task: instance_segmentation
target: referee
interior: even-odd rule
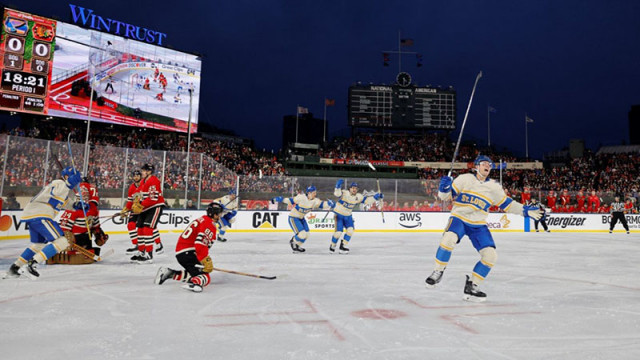
[[[615,195],[615,200],[611,204],[610,208],[611,214],[611,222],[609,232],[611,234],[618,220],[620,221],[628,234],[629,234],[629,228],[625,217],[624,210],[625,210],[624,203],[620,201],[620,197]]]

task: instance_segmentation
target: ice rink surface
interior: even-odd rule
[[[465,277],[479,258],[466,237],[455,250],[442,282],[436,289],[425,289],[424,280],[431,272],[440,234],[355,233],[348,256],[328,253],[329,233],[312,233],[303,254],[291,254],[288,242],[291,234],[228,233],[229,242],[215,244],[212,249],[215,267],[264,275],[277,275],[277,280],[265,280],[214,271],[212,284],[199,294],[184,290],[173,279],[160,286],[152,284],[159,265],[179,268],[173,254],[177,234],[162,234],[167,252],[156,257],[153,265],[130,264],[123,251],[130,245],[126,235],[113,236],[105,248],[113,247],[116,253],[97,264],[80,266],[40,265],[41,278],[0,280],[0,350],[4,359],[412,359],[640,359],[640,239],[638,234],[546,233],[495,233],[499,259],[481,289],[488,294],[487,302],[479,304],[461,300]],[[27,244],[27,240],[0,241],[0,270],[5,271]]]

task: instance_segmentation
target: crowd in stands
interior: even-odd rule
[[[164,181],[166,189],[183,190],[187,181],[189,190],[195,190],[200,182],[202,190],[225,191],[235,187],[237,175],[245,176],[246,181],[240,181],[240,192],[285,192],[289,190],[286,170],[276,154],[256,150],[250,143],[239,138],[219,139],[213,140],[195,136],[191,140],[189,178],[185,180],[185,149],[187,145],[187,134],[122,127],[104,128],[110,125],[93,126],[90,136],[92,148],[88,176],[104,188],[121,188],[128,177],[125,164],[165,163]],[[640,178],[640,153],[595,153],[587,150],[581,158],[571,159],[560,165],[536,170],[503,170],[500,177],[508,195],[521,202],[536,198],[554,212],[606,212],[611,195],[617,193],[632,204],[629,212],[637,212],[638,182]],[[349,138],[337,138],[318,151],[319,157],[339,159],[399,161],[450,162],[456,144],[446,135],[438,132],[418,135],[396,134],[357,134]],[[49,151],[41,142],[12,142],[5,173],[5,186],[41,186],[46,167],[41,163]],[[449,205],[440,203],[437,198],[438,181],[448,171],[428,168],[419,171],[425,199],[384,203],[384,211],[445,211]],[[34,127],[9,129],[7,135],[65,142],[70,133],[71,141],[81,146],[85,140],[85,129],[70,122],[43,122]],[[473,144],[462,143],[456,161],[471,162],[480,152],[509,163],[522,160],[508,154],[495,154],[489,149],[480,149]],[[592,192],[599,200],[596,206],[594,201],[587,201]],[[491,178],[500,178],[497,169]],[[200,154],[204,154],[207,158],[200,163]],[[81,158],[83,151],[79,148],[76,155]],[[163,150],[151,153],[150,149]],[[375,204],[371,210],[379,210]],[[270,180],[257,181],[263,177]],[[554,193],[558,200],[552,201]],[[161,157],[166,150],[166,158]]]

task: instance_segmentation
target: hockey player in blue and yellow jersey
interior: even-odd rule
[[[475,174],[469,173],[460,175],[454,180],[450,177],[446,176],[441,179],[438,195],[443,201],[453,200],[453,205],[450,217],[435,257],[435,268],[433,272],[426,280],[427,287],[433,287],[441,281],[443,273],[449,261],[454,247],[465,235],[469,237],[474,247],[479,253],[481,257],[473,269],[471,278],[467,275],[464,291],[463,300],[481,302],[486,300],[486,294],[478,290],[478,285],[486,278],[497,259],[496,247],[486,222],[490,206],[496,205],[505,212],[538,219],[542,216],[542,211],[536,207],[523,205],[507,196],[499,183],[489,179],[489,174],[492,168],[493,164],[489,157],[480,154],[474,162]]]
[[[58,179],[45,186],[26,206],[20,220],[28,225],[30,236],[31,246],[25,249],[18,259],[12,265],[4,277],[18,277],[23,272],[20,268],[24,267],[31,277],[40,276],[36,269],[36,264],[44,262],[56,254],[66,249],[69,245],[60,226],[54,219],[60,210],[68,209],[69,196],[73,194],[73,190],[82,180],[81,174],[72,167],[68,167],[62,170],[62,179]]]
[[[312,185],[306,188],[306,194],[299,194],[292,198],[284,198],[281,196],[275,197],[270,201],[274,204],[280,202],[294,206],[289,213],[289,224],[295,235],[290,239],[290,245],[294,253],[300,253],[306,250],[301,246],[306,241],[309,231],[309,227],[305,217],[309,212],[320,208],[326,210],[332,209],[336,204],[330,200],[323,201],[317,198],[317,188]]]
[[[362,203],[367,204],[371,204],[375,201],[383,198],[383,194],[379,193],[374,193],[365,195],[358,192],[358,183],[351,183],[348,190],[343,190],[341,186],[345,183],[343,179],[339,179],[336,184],[334,195],[339,198],[333,211],[335,214],[335,231],[331,239],[330,252],[334,253],[339,240],[343,236],[339,249],[341,254],[345,254],[349,252],[348,244],[354,232],[354,222],[352,212],[355,206]]]

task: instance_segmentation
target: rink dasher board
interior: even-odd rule
[[[450,215],[446,212],[385,212],[384,216],[379,212],[354,212],[355,227],[357,232],[374,232],[405,233],[428,232],[437,233],[442,232],[446,226]],[[258,233],[279,233],[291,231],[288,221],[288,211],[258,210],[260,211],[239,211],[229,232]],[[610,214],[549,214],[546,219],[550,230],[556,232],[607,232],[609,228]],[[161,233],[181,233],[191,221],[205,214],[204,210],[177,210],[165,209],[159,221],[158,228]],[[533,231],[533,221],[517,215],[500,213],[492,213],[488,215],[487,223],[492,232],[526,232]],[[24,223],[19,222],[22,211],[3,211],[0,217],[0,240],[28,238],[29,232]],[[334,217],[330,213],[325,219],[326,211],[309,213],[306,217],[311,232],[334,232]],[[118,214],[117,210],[101,210],[100,215],[103,230],[110,234],[127,234],[126,220],[116,216],[111,221],[108,217]],[[640,232],[640,214],[628,214],[626,217],[632,232]],[[624,231],[621,224],[616,224],[615,232]]]

